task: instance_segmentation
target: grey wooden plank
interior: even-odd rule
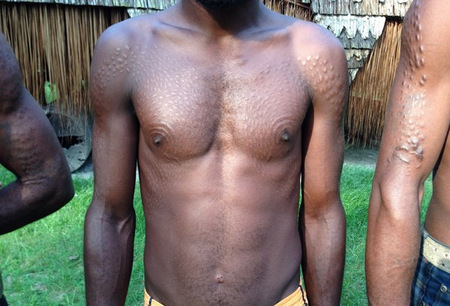
[[[31,1],[17,0],[0,0],[0,1],[5,2],[15,2],[42,3],[48,3],[70,5],[88,5],[99,6],[118,7],[122,7],[138,9],[148,9],[161,10],[166,8],[176,3],[176,0],[35,0]]]

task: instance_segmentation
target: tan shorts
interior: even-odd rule
[[[276,304],[275,306],[307,306],[308,304],[306,294],[300,284],[297,290]],[[144,306],[164,306],[164,305],[155,300],[150,297],[146,290],[145,289]]]

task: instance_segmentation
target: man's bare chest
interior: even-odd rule
[[[277,60],[255,61],[236,58],[231,60],[207,64],[182,60],[162,61],[148,69],[141,68],[137,71],[133,97],[133,104],[141,126],[141,130],[147,145],[151,148],[164,150],[166,154],[177,156],[182,155],[187,158],[203,154],[213,147],[218,148],[223,151],[237,149],[259,158],[268,160],[282,157],[289,153],[299,142],[301,126],[310,103],[305,84],[296,68],[291,66],[289,60]]]

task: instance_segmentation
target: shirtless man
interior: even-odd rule
[[[401,56],[388,107],[385,128],[375,175],[371,200],[370,202],[366,261],[368,294],[372,305],[409,305],[411,296],[411,286],[415,278],[411,305],[433,305],[433,299],[441,300],[441,305],[450,305],[450,136],[449,132],[450,120],[450,21],[447,17],[450,13],[450,2],[446,0],[420,1],[415,0],[412,4],[404,20]],[[421,242],[421,230],[419,215],[423,194],[424,182],[434,167],[433,192],[427,213]],[[416,277],[414,270],[417,264]]]
[[[183,0],[162,13],[134,18],[112,26],[99,39],[93,60],[90,85],[95,111],[93,151],[95,182],[94,196],[86,217],[85,232],[85,273],[88,305],[124,305],[132,264],[135,221],[133,198],[137,162],[146,224],[145,271],[146,304],[183,305],[271,305],[292,300],[300,306],[307,298],[300,286],[300,267],[302,263],[307,296],[312,305],[336,305],[340,302],[345,250],[345,217],[339,194],[339,182],[342,165],[343,147],[342,116],[347,97],[348,77],[345,55],[337,39],[326,30],[316,25],[274,13],[257,0]],[[303,203],[298,224],[300,176],[302,180]]]
[[[20,69],[14,54],[3,34],[0,32],[0,164],[16,175],[16,180],[0,189],[0,235],[14,230],[48,215],[57,210],[69,201],[73,196],[74,192],[69,168],[61,147],[52,127],[41,108],[22,83]],[[0,276],[0,305],[7,305],[3,294]]]

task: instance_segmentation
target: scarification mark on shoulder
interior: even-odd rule
[[[104,92],[110,82],[120,74],[124,72],[124,71],[129,72],[129,58],[132,57],[132,52],[129,46],[125,46],[122,48],[117,47],[111,55],[103,60],[97,70],[97,73],[93,77],[93,84],[92,92],[93,96],[101,96]]]
[[[307,55],[309,56],[296,58],[303,70],[307,74],[308,82],[314,94],[322,96],[322,99],[333,104],[333,111],[340,117],[344,107],[342,102],[344,99],[347,91],[346,84],[346,79],[339,76],[334,64],[330,59],[320,55]]]

